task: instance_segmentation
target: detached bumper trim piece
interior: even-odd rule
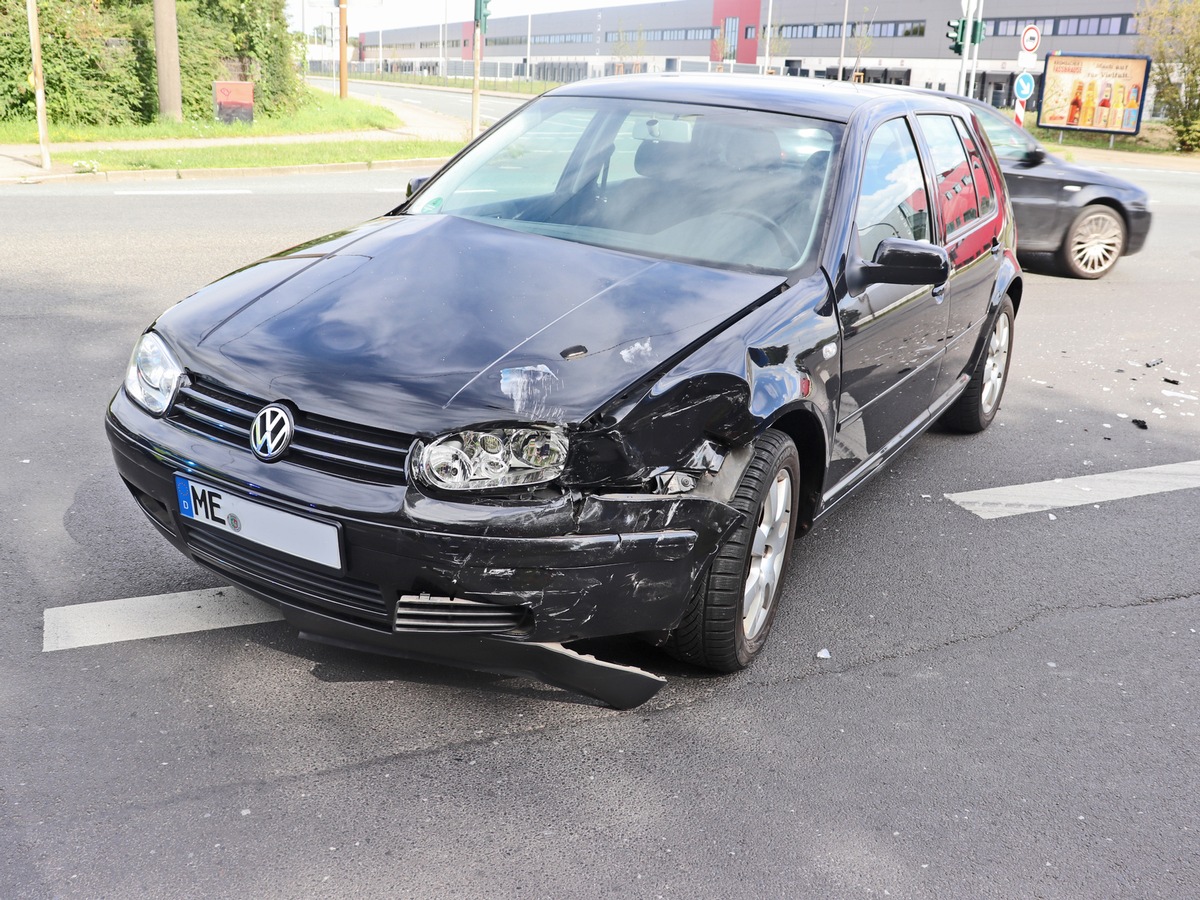
[[[667,681],[663,678],[635,667],[618,665],[576,652],[556,643],[533,643],[472,635],[388,634],[273,600],[278,605],[287,621],[298,628],[302,638],[335,646],[477,671],[531,678],[596,699],[616,709],[631,709],[651,699]]]

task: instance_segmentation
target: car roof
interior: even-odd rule
[[[579,96],[639,100],[651,100],[756,109],[848,122],[857,109],[869,104],[893,104],[903,109],[915,99],[923,106],[942,107],[941,99],[949,103],[963,98],[937,98],[931,93],[915,93],[898,87],[795,77],[721,74],[665,74],[618,76],[572,83],[548,92],[548,96]]]

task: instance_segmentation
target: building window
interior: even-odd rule
[[[725,19],[724,24],[724,38],[725,42],[724,53],[724,58],[728,60],[735,59],[737,54],[738,37],[740,21],[739,17],[730,17]]]
[[[756,37],[756,27],[752,25],[745,27],[745,40],[754,40]]]

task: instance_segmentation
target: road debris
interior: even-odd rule
[[[1164,362],[1164,358],[1156,358],[1145,363],[1145,367],[1149,368],[1157,366]]]
[[[1132,424],[1138,428],[1142,430],[1148,430],[1148,425],[1146,421],[1141,419],[1132,419]]]
[[[823,648],[816,654],[816,658],[824,660],[831,659],[831,652],[827,648]]]

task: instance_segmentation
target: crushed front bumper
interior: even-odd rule
[[[275,603],[305,635],[345,646],[495,672],[526,674],[603,699],[615,706],[635,705],[655,692],[662,680],[577,655],[560,644],[586,638],[667,631],[679,622],[687,600],[719,546],[737,524],[740,514],[721,500],[701,495],[598,494],[579,497],[555,495],[534,502],[487,504],[437,499],[399,485],[367,485],[284,463],[261,464],[249,452],[197,435],[145,414],[119,390],[108,411],[106,427],[119,473],[152,523],[183,553],[242,587]],[[179,515],[174,476],[197,479],[260,504],[336,523],[345,559],[340,573],[247,541]],[[436,617],[412,611],[427,597],[442,598]]]

